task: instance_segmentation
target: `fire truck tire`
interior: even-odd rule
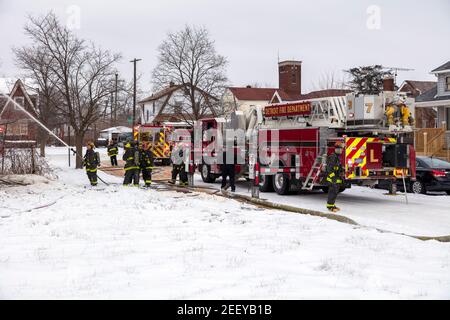
[[[282,173],[277,173],[273,178],[273,187],[276,193],[280,195],[284,195],[288,194],[290,190],[290,186],[291,182],[288,174]]]
[[[272,176],[266,175],[261,175],[260,177],[259,190],[262,192],[273,192]]]
[[[211,167],[208,165],[204,164],[200,167],[200,171],[203,182],[208,183],[214,183],[216,179],[212,173],[211,172]]]

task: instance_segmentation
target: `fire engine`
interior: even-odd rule
[[[174,144],[173,137],[174,130],[179,129],[184,129],[189,128],[189,125],[183,122],[160,122],[162,123],[150,124],[142,124],[134,126],[133,135],[134,140],[140,142],[146,141],[151,143],[151,149],[154,156],[154,161],[155,165],[169,165],[171,162],[171,152]]]
[[[274,190],[279,194],[286,194],[293,190],[306,190],[321,189],[326,191],[327,187],[321,184],[321,175],[328,155],[334,151],[334,145],[338,140],[346,146],[340,160],[345,170],[345,183],[342,191],[353,184],[373,186],[383,179],[391,180],[408,178],[414,180],[415,176],[415,152],[413,146],[413,120],[411,116],[414,100],[401,93],[394,91],[384,91],[376,95],[364,95],[349,93],[344,96],[333,96],[252,107],[248,109],[233,112],[228,118],[205,119],[200,122],[203,137],[201,153],[210,152],[212,144],[226,139],[209,138],[205,131],[212,128],[224,136],[227,129],[242,129],[245,133],[245,162],[236,166],[236,176],[254,180],[261,191],[266,192]],[[197,164],[203,180],[210,183],[221,175],[220,166],[217,162],[207,164],[203,161]],[[265,152],[269,161],[263,162],[261,152]],[[259,149],[256,157],[248,151]],[[237,147],[234,152],[242,152]]]
[[[134,127],[133,134],[134,140],[140,142],[146,141],[151,143],[151,149],[154,156],[154,164],[166,165],[170,164],[171,146],[172,146],[170,138],[173,128],[174,127],[163,124],[161,125],[151,125],[146,124],[142,125],[138,125]]]

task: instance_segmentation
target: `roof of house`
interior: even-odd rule
[[[433,88],[416,97],[415,100],[417,102],[428,102],[437,101],[450,100],[450,96],[440,96],[436,97],[437,93],[437,86],[436,84]]]
[[[328,97],[344,96],[347,94],[351,92],[351,90],[341,89],[329,89],[313,91],[309,93],[305,94],[298,95],[296,94],[289,94],[284,91],[280,89],[275,92],[278,94],[282,101],[293,101],[313,99]]]
[[[425,93],[427,91],[433,88],[438,83],[435,81],[423,81],[409,80],[405,80],[399,89],[399,91],[404,92],[410,91],[406,88],[406,85],[408,85],[419,92],[419,94]]]
[[[276,88],[264,88],[242,87],[228,87],[228,88],[238,100],[264,101],[270,101],[273,95],[278,89]]]
[[[143,103],[148,102],[155,101],[179,89],[183,86],[181,85],[171,85],[168,87],[164,88],[161,90],[142,100],[137,103]]]
[[[431,73],[436,73],[444,71],[450,71],[450,61],[447,62],[431,71]]]
[[[138,102],[140,104],[155,101],[172,93],[178,90],[183,88],[185,85],[180,84],[178,85],[172,83],[167,87],[166,87],[146,98]],[[207,95],[210,99],[214,100],[218,100],[217,99],[206,92],[198,88],[195,89],[197,90],[205,95]]]
[[[326,90],[322,90],[314,91],[304,95],[302,95],[302,99],[313,99],[327,97],[345,96],[347,94],[352,92],[351,90],[343,89],[324,89]]]
[[[11,92],[6,96],[13,97],[18,88],[21,88],[24,97],[28,102],[31,109],[27,110],[27,111],[33,113],[31,114],[36,115],[34,108],[35,104],[32,100],[31,96],[28,93],[22,80],[18,79],[11,90]],[[7,98],[3,105],[2,104],[2,108],[0,111],[0,116],[4,113],[8,106],[11,105],[8,100]]]
[[[123,126],[115,126],[117,127],[112,127],[104,129],[99,132],[103,132],[120,133],[126,133],[134,131],[132,129],[132,128],[127,127]]]

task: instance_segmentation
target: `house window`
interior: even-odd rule
[[[23,136],[27,136],[28,134],[28,123],[26,122],[20,122],[19,125],[19,135]]]
[[[12,124],[9,125],[7,131],[7,136],[28,136],[28,122],[24,121],[19,121],[21,122],[16,122]]]
[[[446,90],[446,91],[450,91],[450,76],[448,77],[446,77],[446,88],[445,86]]]
[[[24,107],[24,103],[25,101],[24,97],[15,97],[14,100],[16,103],[23,107]],[[14,105],[14,110],[22,110],[16,105]]]
[[[176,114],[180,114],[182,113],[182,109],[181,105],[178,105],[174,106],[174,113]]]

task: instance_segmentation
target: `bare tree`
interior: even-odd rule
[[[312,89],[315,90],[338,89],[348,89],[347,80],[345,76],[345,74],[338,74],[334,71],[327,71],[322,73],[317,81],[317,82],[312,84]]]
[[[183,92],[189,104],[182,107],[185,109],[182,113],[184,117],[189,116],[185,119],[189,122],[200,119],[207,114],[216,114],[217,104],[216,99],[210,99],[210,97],[220,97],[225,87],[227,80],[225,73],[227,62],[226,58],[218,54],[215,49],[214,41],[211,40],[208,31],[204,28],[198,28],[189,26],[185,26],[183,30],[168,34],[167,37],[159,47],[158,63],[153,72],[153,83],[155,91],[162,89],[172,83],[183,86]]]
[[[50,78],[52,84],[63,97],[64,103],[56,106],[59,112],[70,124],[74,131],[77,154],[82,155],[82,146],[85,134],[91,125],[101,118],[106,109],[103,102],[113,89],[113,79],[116,72],[114,66],[121,57],[117,54],[113,54],[81,39],[60,23],[54,13],[51,12],[41,18],[29,17],[29,22],[25,27],[25,32],[31,39],[34,45],[44,48],[50,59],[49,67],[54,76]],[[77,157],[77,168],[82,168],[81,158]]]
[[[58,117],[57,108],[63,101],[62,96],[53,85],[56,76],[52,71],[50,67],[53,59],[44,47],[36,47],[34,46],[26,47],[13,48],[17,66],[22,69],[29,78],[33,79],[38,88],[28,88],[29,90],[34,91],[37,96],[35,108],[38,120],[51,130],[55,128],[60,121]],[[45,146],[48,140],[49,136],[48,132],[39,127],[38,141],[40,146],[40,155],[45,157]]]

